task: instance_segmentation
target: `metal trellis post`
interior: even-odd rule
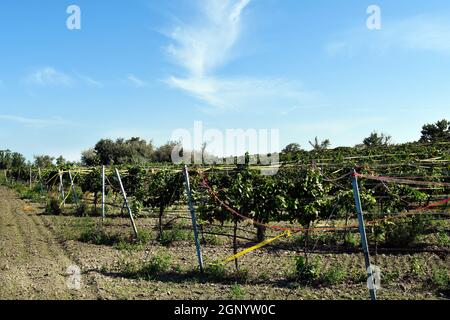
[[[105,200],[106,196],[105,191],[105,166],[102,166],[102,219],[105,220]]]
[[[353,170],[352,177],[353,192],[354,196],[357,213],[358,219],[359,231],[361,236],[361,240],[362,246],[364,252],[365,262],[366,269],[369,277],[369,281],[374,281],[373,269],[370,261],[370,257],[368,244],[365,226],[363,212],[361,202],[359,189],[357,175],[356,170]],[[371,300],[377,300],[376,293],[375,282],[369,287]]]
[[[203,275],[204,268],[203,267],[203,260],[199,238],[197,222],[195,211],[193,204],[192,198],[192,194],[189,177],[189,172],[187,166],[185,165],[184,167],[185,187],[188,199],[188,204],[191,215],[193,228],[194,232],[195,242],[198,260],[200,271]]]
[[[59,188],[62,195],[62,203],[64,207],[65,205],[65,194],[64,190],[63,179],[62,173],[60,170],[59,173],[60,186]]]
[[[73,194],[73,198],[77,206],[79,205],[78,198],[78,196],[77,196],[75,187],[71,172],[70,169],[68,172],[70,181]]]
[[[137,238],[138,236],[138,232],[134,219],[131,208],[130,208],[127,197],[121,178],[120,174],[118,169],[117,168],[115,169],[118,180],[124,200],[126,206],[128,210],[128,211],[135,237]]]

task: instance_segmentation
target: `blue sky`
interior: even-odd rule
[[[100,138],[110,138],[139,136],[161,144],[170,139],[173,131],[180,128],[192,129],[195,121],[203,121],[205,127],[222,130],[235,128],[280,129],[281,146],[296,141],[306,148],[313,137],[330,138],[333,146],[357,144],[374,130],[392,135],[395,142],[417,140],[422,124],[450,117],[450,3],[446,0],[415,1],[411,0],[344,0],[340,1],[322,0],[173,0],[169,1],[149,0],[110,1],[102,0],[52,0],[30,1],[18,0],[0,2],[0,149],[10,148],[31,157],[38,154],[63,155],[72,160],[78,159],[81,151],[93,146]],[[366,28],[367,6],[375,4],[381,8],[382,30],[370,30]],[[81,30],[67,30],[67,7],[72,3],[81,7]]]

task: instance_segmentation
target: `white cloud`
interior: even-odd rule
[[[147,86],[148,84],[144,81],[139,78],[133,74],[129,74],[127,77],[127,81],[134,85],[135,86],[139,88]]]
[[[202,1],[198,3],[203,15],[202,23],[197,23],[197,25],[186,25],[178,26],[168,35],[178,44],[174,45],[170,45],[167,49],[177,64],[189,71],[190,75],[197,78],[206,76],[207,74],[227,61],[230,50],[234,45],[239,37],[240,31],[241,14],[250,2],[250,0],[211,0],[206,2]]]
[[[77,74],[77,77],[87,85],[92,87],[101,88],[103,87],[103,84],[100,82],[90,77],[85,75]]]
[[[168,35],[175,43],[167,47],[167,51],[177,65],[181,66],[187,74],[185,77],[172,76],[165,80],[171,87],[179,89],[197,98],[209,107],[201,108],[207,112],[255,108],[266,106],[275,107],[279,104],[294,105],[305,102],[305,98],[310,98],[316,94],[304,92],[296,83],[284,79],[270,78],[265,79],[248,77],[222,78],[214,75],[214,71],[223,66],[230,60],[231,52],[241,33],[241,26],[242,14],[252,0],[211,0],[207,1],[197,1],[203,19],[187,24],[180,24]]]
[[[4,121],[17,123],[20,124],[30,127],[36,127],[40,128],[45,127],[56,125],[63,125],[67,124],[62,118],[56,117],[46,119],[30,118],[12,115],[4,115],[0,114],[0,121]]]
[[[213,108],[203,108],[206,112],[217,111],[224,111],[231,110],[236,111],[240,109],[251,109],[277,108],[307,103],[314,103],[320,94],[313,92],[308,92],[298,89],[302,87],[298,83],[282,79],[276,79],[272,78],[266,79],[244,78],[226,79],[212,78],[193,78],[181,79],[173,77],[167,81],[172,86],[184,90]]]
[[[355,29],[346,31],[337,37],[338,39],[327,44],[325,48],[326,52],[331,56],[341,55],[352,56],[368,50],[381,54],[393,49],[414,50],[427,51],[445,54],[450,54],[450,23],[448,18],[423,14],[394,22],[384,22],[380,31],[372,31],[365,29]]]
[[[39,69],[30,74],[26,78],[26,83],[30,84],[42,86],[71,86],[74,82],[73,78],[63,72],[57,70],[52,67],[45,67],[40,69]]]

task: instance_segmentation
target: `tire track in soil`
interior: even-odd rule
[[[60,244],[54,234],[45,224],[42,218],[33,210],[24,210],[25,202],[17,198],[14,192],[4,187],[0,187],[0,299],[47,299],[56,300],[79,299],[98,299],[98,294],[93,279],[88,275],[82,275],[82,290],[71,290],[67,285],[68,276],[67,271],[68,267],[75,264],[68,254]]]

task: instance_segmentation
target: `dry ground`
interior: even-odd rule
[[[313,254],[311,259],[320,259],[321,268],[325,270],[335,267],[345,270],[347,279],[339,284],[311,286],[301,285],[292,279],[296,252],[273,248],[266,248],[252,253],[239,260],[244,275],[241,280],[212,279],[203,282],[195,272],[196,264],[195,248],[190,240],[178,241],[169,246],[162,246],[154,240],[141,246],[125,249],[109,245],[95,245],[78,241],[79,235],[89,225],[101,225],[101,219],[43,215],[41,206],[20,200],[13,191],[0,186],[0,299],[148,299],[152,300],[167,299],[326,299],[368,299],[368,292],[365,282],[361,277],[364,272],[364,262],[362,254]],[[392,255],[378,254],[376,264],[381,267],[385,279],[379,294],[379,299],[442,299],[446,296],[434,288],[429,280],[435,268],[449,268],[450,262],[448,255],[429,253]],[[159,255],[167,255],[171,257],[169,269],[151,280],[133,278],[123,272],[123,267],[126,263],[139,264]],[[220,240],[214,244],[206,245],[203,252],[207,265],[216,260],[222,260],[231,254],[229,240]],[[67,285],[67,267],[77,264],[82,270],[82,290],[70,290]],[[126,218],[111,218],[104,224],[105,229],[124,234],[131,233],[129,222]],[[137,220],[138,227],[151,234],[153,240],[157,234],[150,226],[155,224],[154,219],[146,218]],[[233,273],[233,263],[227,266],[228,275]],[[420,270],[413,270],[417,264]]]

